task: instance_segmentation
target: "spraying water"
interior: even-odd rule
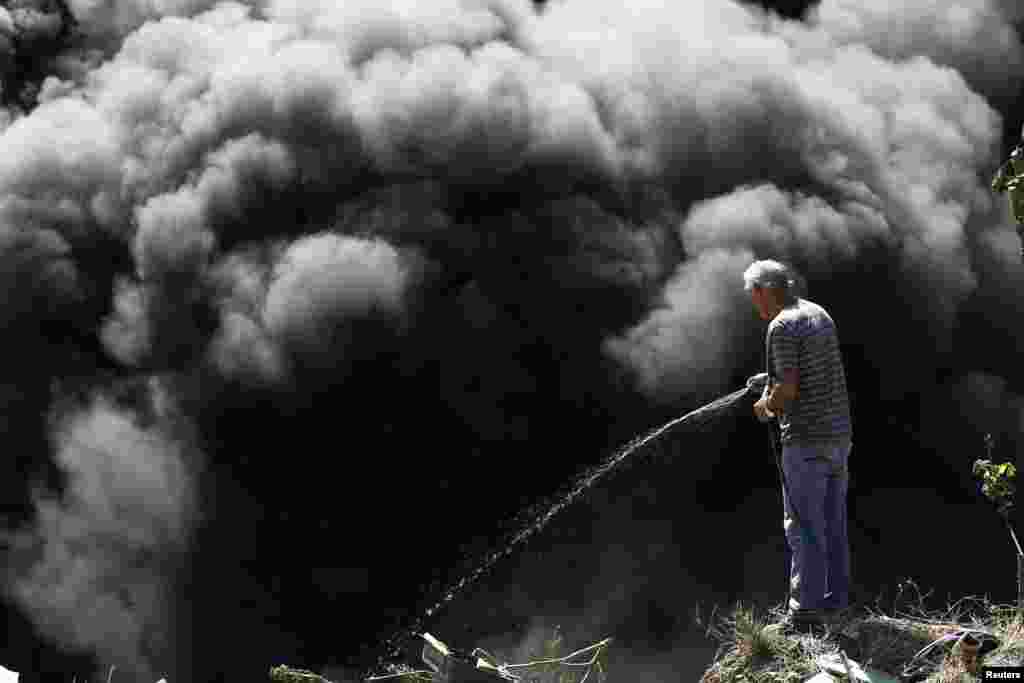
[[[577,476],[568,492],[554,497],[536,507],[540,510],[540,514],[526,515],[526,519],[500,548],[488,554],[475,563],[475,568],[468,572],[442,592],[442,597],[430,607],[409,626],[385,641],[384,646],[388,656],[398,656],[402,645],[421,631],[425,620],[435,615],[465,589],[473,584],[498,562],[547,525],[556,515],[599,481],[613,472],[621,473],[627,464],[634,464],[638,460],[629,458],[636,453],[651,452],[650,447],[673,430],[685,428],[690,431],[705,427],[714,419],[730,409],[751,391],[745,387],[709,403],[638,436],[615,451],[602,462],[584,471]],[[382,664],[385,658],[378,658],[378,665]]]

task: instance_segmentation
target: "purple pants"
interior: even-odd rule
[[[824,609],[846,608],[849,604],[850,580],[850,555],[847,522],[847,495],[849,480],[848,459],[853,444],[849,440],[820,444],[783,444],[782,463],[789,495],[783,490],[784,516],[784,530],[791,552],[789,610],[804,613],[817,612]]]

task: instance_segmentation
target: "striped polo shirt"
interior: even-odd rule
[[[773,383],[780,381],[784,371],[795,367],[799,373],[798,396],[778,419],[783,443],[811,443],[832,442],[852,438],[852,428],[845,376],[835,324],[824,308],[808,300],[798,299],[796,304],[784,308],[769,324],[766,337],[767,357],[767,371]]]

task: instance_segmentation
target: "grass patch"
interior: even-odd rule
[[[993,604],[988,599],[964,598],[942,611],[929,612],[923,608],[923,598],[914,610],[887,615],[878,610],[866,607],[827,627],[822,635],[783,635],[764,628],[783,617],[782,605],[760,615],[754,608],[738,604],[730,614],[711,619],[706,634],[720,643],[712,664],[701,677],[701,683],[794,683],[806,681],[820,671],[816,658],[841,652],[862,667],[896,678],[910,674],[912,679],[934,683],[957,683],[977,680],[975,674],[981,666],[1015,666],[1024,664],[1024,619],[1015,606]],[[969,647],[960,642],[967,629],[992,636],[978,636],[983,641],[979,654],[972,659]]]
[[[786,683],[803,681],[818,672],[814,657],[837,651],[826,642],[805,636],[794,638],[766,632],[765,627],[782,616],[778,609],[762,614],[755,608],[738,604],[732,614],[716,618],[712,616],[706,633],[720,643],[712,665],[701,678],[701,683]]]

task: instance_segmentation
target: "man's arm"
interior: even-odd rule
[[[756,402],[754,407],[755,413],[761,420],[765,421],[781,413],[785,413],[792,401],[796,399],[799,393],[799,374],[797,369],[784,370],[781,382],[775,384],[770,387],[766,387],[760,399]]]
[[[799,396],[799,361],[801,340],[792,334],[790,329],[780,326],[770,333],[771,354],[775,375],[778,379],[755,405],[755,414],[761,419],[785,413],[792,403]]]
[[[791,368],[783,371],[781,381],[773,385],[765,401],[765,406],[768,411],[776,415],[785,413],[790,405],[799,396],[799,372],[797,368]]]

